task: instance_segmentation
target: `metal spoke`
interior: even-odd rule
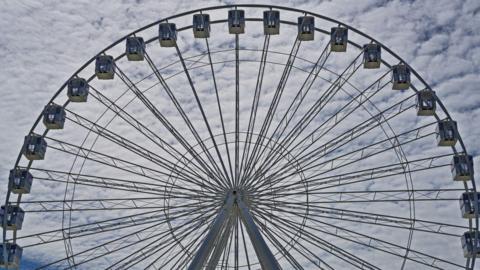
[[[271,135],[274,139],[274,144],[277,144],[279,139],[282,136],[288,125],[291,121],[304,99],[314,83],[320,72],[323,68],[330,54],[329,45],[326,45],[321,54],[300,88],[296,95],[289,106],[284,115],[279,121],[279,123]],[[264,147],[257,157],[256,161],[258,161],[259,157],[262,156],[266,148]],[[277,132],[283,125],[283,129],[278,135]],[[266,154],[268,158],[271,154]]]
[[[211,54],[208,38],[205,40],[208,56],[209,63],[212,75],[212,81],[214,86],[219,115],[222,128],[224,142],[225,148],[227,155],[228,165],[229,163],[230,175],[231,179],[233,179],[234,175],[231,162],[230,151],[228,145],[227,135],[225,127],[224,117],[223,116],[222,107],[219,95],[219,93],[217,85],[217,81],[215,75]]]
[[[384,226],[391,228],[405,229],[444,235],[458,238],[461,235],[457,234],[459,230],[468,230],[468,226],[462,226],[454,224],[448,224],[448,223],[402,217],[380,214],[376,214],[368,212],[357,211],[342,209],[327,207],[323,207],[319,205],[309,205],[309,216],[325,219],[342,220],[349,222],[363,223],[371,225]],[[301,205],[290,205],[286,213],[291,213],[296,210],[304,210]],[[276,208],[275,211],[283,212],[282,208]]]
[[[368,262],[338,247],[333,244],[328,242],[313,234],[308,231],[303,231],[304,235],[299,235],[299,237],[306,242],[315,246],[345,262],[356,268],[360,269],[364,269],[365,267],[369,269],[381,269]],[[288,219],[279,217],[275,217],[273,218],[285,227],[277,226],[274,228],[278,229],[279,233],[295,234],[296,230],[295,223]],[[295,243],[305,248],[302,251],[308,253],[320,262],[317,266],[323,269],[320,264],[322,263],[329,269],[335,269],[327,263],[309,250],[304,247],[299,241]],[[264,219],[268,220],[268,216],[264,211],[260,210],[259,213]],[[308,259],[311,260],[307,255],[299,251],[299,253]],[[293,244],[292,248],[297,249]],[[317,264],[315,261],[312,263]]]
[[[183,171],[179,171],[175,164],[170,161],[147,149],[126,138],[92,122],[85,118],[72,112],[67,109],[68,114],[74,116],[73,118],[68,116],[67,115],[67,119],[84,128],[91,131],[100,136],[135,154],[164,168],[167,172],[176,174],[180,177],[184,179],[191,178],[189,179],[194,179],[198,178],[202,180],[206,180],[203,177],[190,170],[186,166],[188,173]]]
[[[230,179],[222,157],[219,151],[219,149],[211,128],[206,116],[205,112],[199,98],[192,79],[185,63],[182,55],[180,50],[176,44],[175,49],[184,69],[184,71],[190,85],[196,101],[201,113],[211,139],[214,145],[217,155],[222,167],[223,171],[222,170],[225,181],[234,182]],[[199,141],[200,144],[213,164],[216,166],[218,165],[216,163],[210,155],[209,151],[203,146],[203,142]]]
[[[259,135],[254,145],[251,156],[247,158],[246,167],[245,171],[251,171],[248,169],[252,166],[252,162],[256,159],[257,152],[261,149],[258,149],[258,147],[263,144],[264,139],[272,122],[274,116],[287,82],[297,55],[300,48],[301,42],[298,38],[296,38],[293,45],[287,61],[274,95],[269,107],[267,114],[262,124]]]
[[[150,232],[145,231],[145,233],[149,233],[144,236],[146,238],[143,238],[136,233],[126,236],[131,236],[135,238],[139,239],[132,243],[122,246],[120,245],[127,241],[121,241],[121,244],[116,244],[113,248],[115,249],[109,249],[104,247],[106,244],[112,245],[111,244],[117,242],[115,241],[110,241],[100,246],[95,247],[94,251],[99,249],[98,248],[103,246],[105,250],[101,255],[97,255],[94,257],[90,257],[92,253],[91,253],[83,258],[83,261],[80,262],[75,265],[69,268],[73,268],[81,264],[83,264],[93,260],[96,260],[103,257],[107,255],[109,255],[122,249],[127,248],[134,245],[142,242],[145,240],[164,236],[169,234],[170,232],[169,231],[165,231],[155,234],[153,234],[159,230],[155,230]],[[198,218],[200,219],[205,218],[200,215]],[[194,223],[197,219],[191,219]],[[183,228],[181,227],[176,227],[179,228]],[[194,212],[190,212],[190,214],[192,213]],[[84,253],[85,251],[81,252]]]
[[[239,171],[240,167],[239,160],[240,151],[239,146],[240,113],[240,80],[239,75],[240,77],[239,47],[239,35],[235,33],[235,170],[234,187],[237,187],[237,183],[239,182]]]
[[[242,159],[240,163],[240,173],[243,174],[243,168],[247,160],[250,155],[250,151],[251,143],[256,121],[257,114],[260,98],[262,87],[264,77],[270,40],[270,35],[266,35],[264,40],[261,58],[256,83],[254,97],[252,103],[249,120],[245,141],[245,145],[242,156]],[[244,181],[242,174],[240,177],[240,181],[243,185]]]
[[[169,122],[166,118],[156,107],[136,86],[135,84],[131,82],[128,78],[117,66],[118,74],[122,79],[127,86],[138,98],[145,106],[167,129],[177,140],[194,158],[199,159],[199,155],[195,152],[190,144],[183,137],[179,131],[175,128],[173,124]],[[208,170],[218,176],[212,179],[220,186],[224,186],[226,184],[224,182],[220,182],[223,178],[218,170],[215,165],[216,163],[211,161],[212,165],[214,165],[215,171]],[[203,145],[202,140],[196,136],[198,144]],[[192,128],[192,133],[197,134]],[[206,151],[208,158],[212,158],[208,154]],[[205,162],[199,162],[205,165]]]
[[[35,173],[33,177],[34,179],[42,181],[49,181],[68,184],[67,183],[73,182],[76,185],[82,185],[104,189],[113,189],[146,194],[161,195],[165,192],[165,188],[173,189],[180,194],[200,194],[205,195],[204,191],[197,189],[188,188],[172,184],[167,185],[154,182],[146,182],[138,180],[127,180],[108,177],[81,174],[59,171],[31,167],[29,170]],[[19,169],[26,169],[26,167],[19,167]]]
[[[351,111],[340,117],[336,114],[333,115],[293,147],[290,151],[299,147],[303,144],[307,144],[307,147],[303,147],[302,152],[321,138],[322,137],[317,134],[320,129],[324,134],[333,127],[324,127],[324,124],[334,120],[334,125],[339,123],[354,111],[359,108],[364,102],[368,101],[368,98],[364,98],[364,92],[371,91],[370,97],[376,94],[388,84],[386,77],[387,72],[376,81],[372,85],[368,87],[343,107],[339,110],[342,111],[349,106],[355,103],[355,100],[358,104]],[[313,120],[315,116],[319,114],[322,109],[335,94],[338,93],[342,86],[347,80],[340,80],[341,76],[340,75],[335,83],[330,86],[327,90],[315,103],[309,110],[308,112],[298,123],[286,137],[287,138],[294,138],[289,140],[285,139],[281,144],[282,145],[281,149],[290,149],[291,144],[295,141],[295,137],[303,131]],[[276,162],[270,162],[272,161],[278,161],[278,157],[274,159],[270,157],[266,159],[267,161],[263,167]],[[259,174],[261,174],[266,170],[261,168],[257,170],[255,177],[259,177]],[[380,120],[373,117],[369,120],[377,122]],[[354,69],[350,76],[352,75],[356,69]],[[355,68],[355,65],[350,66]],[[404,110],[401,105],[400,108]],[[293,131],[297,131],[294,134]]]
[[[21,240],[25,239],[28,240],[29,244],[22,247],[26,248],[39,245],[48,244],[58,241],[63,241],[65,233],[70,238],[75,238],[93,235],[104,232],[108,232],[114,230],[118,230],[124,228],[128,228],[132,226],[137,226],[157,222],[159,217],[164,217],[163,210],[155,210],[153,211],[143,212],[118,218],[116,218],[85,224],[72,226],[67,229],[60,229],[20,236],[16,240]],[[187,210],[179,210],[185,212]]]
[[[132,127],[138,131],[152,142],[155,144],[182,165],[186,165],[186,157],[179,152],[163,139],[159,137],[157,133],[152,131],[147,127],[132,116],[94,88],[93,85],[89,87],[93,90],[90,94],[98,101],[110,110],[120,117]],[[194,159],[195,161],[199,161],[200,166],[195,163],[191,163],[195,168],[207,175],[211,176],[211,175],[202,160]]]
[[[161,171],[128,161],[95,151],[84,148],[70,143],[64,142],[54,138],[46,137],[50,143],[49,142],[48,147],[59,151],[89,160],[91,160],[110,167],[141,176],[146,177],[164,184],[169,186],[169,182],[167,178],[170,177],[170,173]],[[195,181],[188,181],[192,183],[195,183]],[[206,184],[201,184],[202,188]],[[218,189],[220,187],[214,187]]]
[[[223,180],[227,180],[229,175],[222,175],[219,169],[206,147],[203,141],[200,137],[192,122],[188,117],[168,85],[160,73],[160,72],[148,54],[149,53],[145,53],[146,60],[166,92],[174,104],[176,108],[181,115],[187,125],[199,144],[207,155],[207,157],[215,168],[218,173],[222,176]],[[180,61],[184,67],[184,71],[188,78],[191,85],[201,111],[204,116],[203,108],[202,108],[195,89],[191,80],[184,60],[179,52],[178,46],[177,51]],[[213,141],[217,151],[217,155],[220,157],[215,139],[211,131],[211,129],[205,117],[204,118],[205,122],[209,131],[212,141]],[[221,163],[223,161],[220,159]]]
[[[154,197],[122,198],[98,199],[93,200],[77,199],[66,201],[61,200],[55,201],[56,200],[26,201],[22,202],[25,212],[50,212],[65,211],[65,207],[69,211],[92,211],[101,210],[108,211],[115,210],[138,209],[140,210],[145,209],[165,209],[168,207],[164,205],[164,200],[168,198],[175,198],[186,199],[191,197],[189,196],[173,196],[170,195],[162,197]],[[177,207],[190,207],[194,206],[203,207],[203,205],[199,205],[198,202],[182,206],[168,206],[169,209]],[[202,198],[198,200],[202,203]],[[210,202],[214,200],[210,198]],[[193,198],[196,200],[199,198]],[[205,202],[209,202],[207,199]]]
[[[352,172],[346,172],[329,176],[321,177],[321,174],[317,175],[313,175],[305,179],[309,185],[312,186],[314,190],[319,190],[331,188],[335,188],[340,186],[386,178],[398,175],[403,175],[405,172],[405,165],[411,165],[410,173],[424,171],[424,170],[435,169],[442,167],[449,166],[449,162],[444,161],[444,157],[452,157],[451,153],[450,154],[442,155],[403,162],[387,164],[382,166],[369,168]],[[290,183],[283,185],[276,186],[277,189],[285,189],[304,184],[300,182]]]
[[[374,237],[370,236],[330,223],[325,222],[315,218],[310,217],[309,220],[322,226],[317,227],[306,225],[304,225],[310,229],[343,239],[364,246],[400,257],[434,268],[439,268],[435,266],[436,262],[440,262],[457,267],[462,267],[462,266],[434,256],[425,253],[420,251],[414,250],[404,246]],[[400,252],[407,251],[415,257],[406,257]],[[299,215],[292,210],[291,215]],[[326,226],[331,230],[321,229]]]
[[[322,166],[331,165],[329,169],[324,170],[322,173],[335,169],[336,169],[355,163],[359,159],[347,158],[349,155],[360,154],[360,159],[370,157],[401,146],[401,145],[416,141],[427,136],[434,134],[433,131],[426,135],[420,132],[426,129],[433,124],[429,124],[403,133],[365,146],[359,149],[356,149],[343,155],[343,160],[341,154],[325,163],[324,157],[340,148],[349,142],[365,134],[374,127],[378,127],[383,123],[399,115],[413,106],[405,107],[400,104],[400,105],[394,107],[394,113],[384,120],[379,121],[374,117],[364,122],[358,127],[356,127],[344,133],[346,136],[342,136],[335,138],[331,141],[324,144],[315,149],[305,157],[300,157],[298,162],[306,163],[305,167],[310,168],[314,168],[317,172]],[[269,177],[269,179],[286,172],[287,165],[282,168],[278,169],[276,174]],[[399,142],[399,138],[409,139],[410,140],[402,143]],[[378,150],[375,147],[383,144],[385,145],[383,149]],[[369,147],[377,151],[375,152],[368,152]],[[322,162],[318,164],[314,164],[316,160],[321,160]],[[279,181],[285,178],[281,176]],[[397,107],[401,109],[396,112]],[[390,142],[394,140],[394,145]],[[347,163],[346,161],[351,161]]]

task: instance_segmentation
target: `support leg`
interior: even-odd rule
[[[217,216],[209,232],[205,238],[202,244],[198,250],[192,262],[188,268],[188,270],[201,270],[204,266],[212,251],[215,245],[215,243],[226,222],[229,218],[233,206],[234,200],[234,196],[229,194],[224,205]]]
[[[236,201],[237,205],[238,205],[241,218],[245,226],[250,239],[253,245],[258,258],[262,267],[262,269],[277,270],[281,269],[276,259],[263,238],[254,221],[247,206],[239,196]]]

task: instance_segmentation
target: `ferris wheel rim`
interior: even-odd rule
[[[415,70],[405,61],[387,47],[373,38],[354,28],[344,23],[309,11],[273,5],[259,5],[239,4],[237,5],[215,6],[192,10],[174,15],[164,19],[159,20],[136,30],[126,35],[102,50],[97,55],[103,54],[104,53],[129,37],[144,30],[157,25],[161,22],[167,21],[174,18],[181,17],[204,11],[222,9],[227,9],[239,7],[256,8],[272,8],[296,12],[314,16],[321,19],[336,23],[351,30],[360,35],[378,44],[386,51],[400,62],[403,63],[409,67],[413,75],[428,89],[432,89]],[[95,56],[94,56],[75,72],[69,79],[75,77],[95,60]],[[47,104],[52,103],[56,98],[66,87],[68,79],[53,96]],[[452,118],[439,98],[435,98],[438,104],[449,120]],[[33,133],[43,114],[40,114],[30,130],[29,134]],[[459,133],[459,141],[461,148],[461,152],[467,154],[467,150]],[[477,231],[479,226],[478,216],[475,219],[475,226],[470,224],[471,229],[473,226]],[[20,152],[15,163],[15,167],[18,167],[22,155]],[[3,241],[4,245],[7,241],[6,236],[6,231],[4,228]],[[476,191],[475,181],[472,181],[471,183],[473,191]],[[9,202],[10,190],[8,190],[6,201],[6,205]],[[46,129],[42,136],[46,136],[48,129]],[[456,154],[457,150],[454,146],[453,150]],[[125,56],[123,53],[117,59]],[[419,91],[415,88],[411,88],[416,92]],[[69,100],[64,105],[65,108],[68,104]],[[29,168],[33,162],[29,162]],[[349,43],[356,44],[349,40]],[[187,27],[184,30],[191,28]],[[473,257],[473,262],[476,260]],[[180,28],[179,31],[183,31]],[[149,41],[152,42],[153,39]]]

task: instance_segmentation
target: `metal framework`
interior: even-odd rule
[[[40,258],[37,269],[259,269],[473,269],[479,248],[478,221],[478,196],[466,149],[450,115],[430,87],[413,68],[380,42],[350,26],[309,11],[271,5],[226,5],[194,10],[168,17],[136,30],[107,47],[86,63],[57,91],[33,125],[14,165],[2,214],[3,238],[0,265],[7,269],[18,269],[20,258]],[[470,201],[462,201],[462,210],[456,205],[460,197]]]

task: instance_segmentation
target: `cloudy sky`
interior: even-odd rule
[[[1,93],[0,108],[0,175],[0,188],[3,200],[6,189],[8,172],[14,164],[24,137],[45,105],[62,84],[81,66],[108,45],[127,34],[143,26],[168,16],[197,8],[236,3],[232,1],[152,1],[148,0],[126,1],[0,1],[0,48],[3,54],[0,60]],[[474,164],[480,169],[480,130],[477,123],[480,116],[480,22],[480,2],[476,0],[378,1],[280,1],[255,1],[251,3],[274,4],[312,11],[341,21],[358,29],[380,41],[408,62],[434,89],[452,117],[457,121],[462,138],[470,154],[474,155]],[[203,47],[189,42],[185,35],[178,38],[184,46],[185,57],[202,52]],[[289,53],[292,43],[288,36],[271,41],[271,46],[284,53]],[[316,46],[309,44],[302,48],[301,56],[314,62],[320,51]],[[25,253],[26,260],[22,268],[27,269],[38,264],[42,252]],[[252,69],[245,68],[245,85],[255,85],[258,64],[251,64]],[[34,192],[53,192],[48,195],[34,197],[63,199],[63,193],[48,190],[49,185],[41,186]],[[231,47],[232,39],[225,40],[218,36],[212,38],[212,46],[222,49]],[[263,36],[254,41],[241,44],[246,48],[262,48]],[[139,79],[145,76],[148,71],[126,66],[125,71],[137,72],[134,76]],[[231,77],[219,75],[219,86],[232,87]],[[37,220],[54,223],[59,219],[39,216],[28,221],[29,227]],[[265,80],[265,88],[276,87],[277,77],[273,75]],[[194,121],[202,121],[196,109],[185,106]],[[216,59],[226,61],[234,59],[234,54],[218,54]],[[159,98],[159,104],[166,106],[166,95],[152,95],[151,98]],[[187,104],[194,101],[180,91],[179,99]],[[207,86],[198,80],[199,92],[208,93]],[[114,89],[114,84],[96,84],[97,88]],[[60,138],[72,139],[81,134],[60,134]],[[164,51],[155,53],[152,48],[152,54],[170,59]],[[258,54],[246,52],[242,57],[259,58]],[[102,168],[91,165],[91,172],[102,172]],[[126,127],[117,122],[117,132],[123,132]],[[225,64],[223,71],[233,71],[234,66]],[[165,70],[165,74],[173,74],[178,66]],[[282,69],[271,67],[272,74],[280,74]],[[191,74],[202,79],[202,69]],[[78,196],[87,196],[88,191],[79,189]],[[279,55],[275,60],[283,63],[288,59]],[[172,120],[182,120],[178,114],[171,113]],[[213,98],[204,96],[203,103],[213,102]],[[457,202],[452,202],[448,209],[458,209]],[[181,85],[181,81],[173,78],[171,85]],[[183,132],[188,129],[186,125],[179,124],[178,128]],[[139,88],[144,89],[150,85],[147,79]],[[404,130],[420,125],[407,123]],[[152,117],[147,112],[139,112],[139,116]],[[214,115],[215,111],[207,109],[207,116]],[[235,118],[227,112],[227,121]],[[315,56],[309,59],[309,52],[316,52]],[[132,104],[132,111],[138,108],[139,104]],[[225,95],[224,100],[231,100],[233,96]],[[99,151],[110,146],[97,146]],[[331,63],[332,68],[343,63]],[[226,129],[233,128],[232,120]],[[186,136],[188,141],[194,141],[193,137]],[[211,124],[218,129],[218,121]],[[310,65],[306,62],[302,64],[307,69]],[[206,137],[206,131],[202,131],[201,137]],[[59,160],[51,160],[52,164],[57,164]],[[379,212],[389,211],[387,206]],[[252,30],[251,39],[256,36]],[[94,116],[86,112],[85,116]],[[145,142],[145,147],[152,146]]]

